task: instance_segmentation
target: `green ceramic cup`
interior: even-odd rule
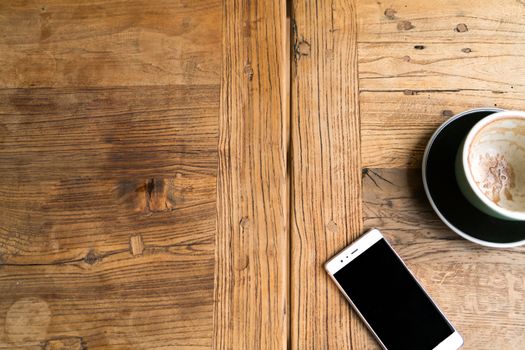
[[[456,178],[460,189],[469,202],[480,210],[489,215],[504,220],[525,221],[525,112],[517,111],[503,111],[489,115],[478,122],[470,131],[458,149],[455,166]]]

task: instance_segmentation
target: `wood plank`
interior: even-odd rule
[[[368,345],[367,334],[355,316],[351,318],[350,307],[323,269],[322,264],[361,233],[361,177],[359,119],[357,96],[357,73],[356,10],[354,1],[313,2],[297,1],[293,4],[293,44],[294,64],[292,68],[291,97],[292,150],[291,257],[291,327],[290,340],[292,349],[363,349]]]
[[[459,2],[454,0],[442,0],[438,2],[395,0],[386,2],[378,1],[358,0],[359,42],[379,42],[390,43],[398,41],[403,42],[453,42],[508,43],[523,43],[525,39],[525,25],[522,20],[525,13],[525,7],[521,1],[512,1],[496,4],[489,0],[468,0]]]
[[[525,12],[525,6],[518,2],[508,2],[496,7],[489,1],[476,1],[471,4],[449,0],[443,0],[438,7],[434,3],[416,2],[409,3],[398,0],[389,3],[358,1],[359,35],[359,78],[362,127],[363,165],[367,167],[389,168],[394,167],[419,167],[424,147],[428,139],[437,126],[454,114],[470,108],[490,106],[497,106],[503,108],[524,109],[525,94],[524,61],[525,51],[522,44],[525,37],[525,27],[521,20]],[[457,29],[458,24],[466,25]]]
[[[217,118],[219,111],[219,85],[201,86],[180,85],[159,87],[74,88],[52,89],[0,89],[0,112],[2,116],[0,131],[0,170],[4,179],[16,178],[26,182],[63,179],[66,174],[69,178],[96,176],[100,178],[144,178],[156,176],[199,175],[216,176]]]
[[[118,244],[118,249],[125,248],[130,230],[140,234],[154,233],[156,243],[174,243],[173,227],[181,227],[176,242],[183,242],[185,237],[193,242],[206,241],[213,237],[214,225],[213,215],[215,186],[218,101],[218,86],[204,87],[172,87],[161,87],[143,88],[87,89],[0,89],[0,111],[4,116],[2,120],[0,157],[2,208],[0,215],[2,227],[3,260],[8,262],[43,263],[77,258],[87,254],[86,242],[92,242],[92,250],[109,244]],[[164,218],[153,222],[148,216],[155,214]]]
[[[226,0],[223,9],[223,60],[219,138],[219,160],[217,209],[218,213],[216,255],[215,308],[214,345],[220,349],[285,349],[287,344],[288,228],[288,199],[286,169],[286,160],[289,132],[288,119],[286,115],[285,58],[286,12],[285,1],[255,2],[244,0]]]
[[[211,348],[213,332],[213,296],[216,219],[216,190],[219,95],[219,85],[183,85],[108,88],[56,88],[0,89],[0,100],[0,245],[0,349],[52,349],[68,343],[73,347],[129,349]]]
[[[525,94],[525,78],[523,74],[525,70],[525,49],[522,43],[426,43],[423,38],[420,46],[413,43],[359,43],[359,65],[360,91],[400,91],[409,90],[425,92],[427,90],[460,92],[464,90],[469,91],[483,91],[496,94],[511,93],[518,93]],[[521,29],[525,32],[525,26]]]
[[[140,256],[133,256],[128,250],[111,252],[93,262],[83,260],[38,266],[0,266],[0,277],[0,349],[43,350],[46,343],[51,350],[53,343],[64,342],[83,345],[79,349],[210,349],[212,344],[213,278],[214,252],[212,243],[196,256],[194,249],[175,246],[167,248],[151,246],[145,236],[145,252]]]
[[[31,0],[0,3],[0,182],[0,349],[207,349],[212,347],[216,216],[217,153],[221,52],[221,1],[129,1],[103,0],[87,3],[64,0],[51,0],[44,4]]]
[[[403,167],[420,167],[424,150],[429,139],[438,126],[455,114],[468,109],[483,107],[494,107],[509,109],[525,110],[525,95],[518,92],[509,92],[498,95],[488,91],[462,91],[417,92],[391,91],[368,91],[360,93],[360,108],[362,119],[361,135],[362,147],[362,161],[364,167],[396,168]]]
[[[465,340],[464,349],[519,349],[525,342],[525,311],[523,307],[523,296],[525,292],[525,247],[509,249],[493,249],[483,247],[462,239],[445,226],[435,214],[426,199],[422,186],[420,171],[416,169],[368,169],[363,181],[364,217],[364,227],[379,227],[432,297],[463,336]]]
[[[11,87],[118,86],[184,84],[220,84],[221,46],[221,31],[217,29],[221,18],[221,0],[176,1],[164,0],[157,1],[137,0],[126,1],[104,0],[93,2],[79,2],[74,0],[26,1],[2,1],[0,8],[0,80],[1,87]]]

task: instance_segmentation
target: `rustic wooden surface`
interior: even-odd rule
[[[219,1],[174,2],[170,1],[98,1],[90,4],[64,0],[44,2],[33,1],[3,1],[0,7],[0,349],[142,349],[209,348],[213,345],[213,326],[217,175],[220,87],[222,6]]]
[[[354,1],[336,1],[331,3],[324,1],[295,1],[292,10],[293,66],[291,74],[291,125],[292,133],[291,170],[291,254],[290,261],[291,319],[290,340],[292,349],[350,348],[361,349],[366,341],[365,332],[356,332],[351,338],[350,328],[362,327],[355,317],[324,270],[322,265],[338,250],[360,235],[362,231],[360,141],[359,118],[357,95],[356,14]]]
[[[0,336],[0,349],[251,349],[378,349],[321,267],[323,262],[369,227],[379,227],[464,336],[466,349],[520,349],[525,342],[525,249],[487,249],[462,240],[442,224],[424,199],[419,169],[424,146],[435,128],[454,114],[469,108],[484,106],[525,109],[523,1],[462,1],[290,1],[254,2],[245,0],[147,1],[143,0],[83,2],[60,0],[42,2],[13,0],[0,2]]]
[[[221,48],[221,0],[174,1],[160,0],[153,2],[146,0],[117,1],[111,0],[80,2],[73,0],[30,1],[12,0],[0,3],[0,48],[2,53],[0,57],[0,83],[1,87],[54,86],[131,86],[180,84],[187,85],[218,84],[220,80]]]
[[[524,48],[525,28],[523,24],[525,4],[519,1],[494,2],[488,1],[465,1],[411,2],[396,0],[388,2],[359,0],[357,8],[358,30],[359,92],[362,143],[364,228],[379,227],[464,337],[466,349],[521,349],[525,343],[525,311],[523,301],[525,281],[525,248],[499,250],[484,248],[459,238],[444,225],[433,212],[425,197],[421,182],[420,168],[423,151],[430,136],[439,125],[455,114],[467,109],[485,106],[525,110]]]
[[[496,4],[492,1],[461,1],[449,0],[412,2],[401,0],[383,2],[360,0],[357,7],[358,33],[359,79],[362,131],[362,154],[363,166],[380,168],[403,167],[419,167],[426,142],[437,126],[454,114],[472,107],[495,107],[525,110],[525,30],[524,26],[525,6],[523,1],[507,1]]]
[[[218,216],[215,308],[214,346],[219,349],[285,349],[287,343],[288,321],[288,220],[287,153],[289,132],[285,79],[286,7],[284,1],[259,2],[227,0],[224,5],[223,34],[223,56],[219,145],[217,212]]]
[[[525,343],[525,311],[523,303],[525,292],[525,248],[501,249],[486,248],[466,241],[454,233],[439,220],[428,203],[422,186],[420,169],[367,169],[363,179],[363,211],[365,228],[379,227],[423,285],[464,337],[465,342],[464,349],[521,349]]]

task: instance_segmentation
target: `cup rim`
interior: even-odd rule
[[[525,211],[518,211],[512,210],[498,206],[486,197],[481,191],[475,181],[469,165],[468,158],[471,144],[474,139],[483,128],[489,124],[499,119],[505,119],[511,117],[517,117],[525,120],[525,112],[512,110],[504,110],[506,111],[497,112],[482,119],[472,127],[468,134],[467,134],[462,152],[462,164],[466,178],[470,187],[478,199],[482,201],[484,205],[488,207],[492,210],[503,216],[514,220],[525,221]]]
[[[430,190],[427,180],[427,170],[428,160],[430,156],[430,152],[436,140],[443,130],[456,120],[472,113],[485,112],[490,112],[494,113],[504,111],[504,109],[496,107],[481,107],[479,108],[472,108],[461,112],[451,117],[442,123],[434,132],[427,143],[423,156],[421,172],[424,191],[429,202],[432,208],[440,220],[450,229],[464,239],[479,245],[495,249],[505,249],[519,247],[525,245],[525,240],[516,241],[503,243],[484,240],[471,235],[453,224],[448,219],[440,210],[435,202]]]

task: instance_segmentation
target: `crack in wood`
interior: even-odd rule
[[[388,93],[389,92],[400,92],[406,95],[417,95],[423,93],[457,93],[465,91],[491,92],[494,90],[482,89],[474,89],[462,88],[460,89],[422,89],[418,90],[410,89],[363,89],[358,92],[376,92],[380,93],[384,92]]]
[[[301,34],[301,39],[299,39],[299,36],[296,23],[292,18],[291,23],[291,28],[293,39],[293,43],[292,48],[294,61],[295,65],[299,61],[301,57],[308,56],[310,55],[311,48],[311,44]]]
[[[362,173],[364,177],[368,177],[374,184],[377,187],[382,190],[382,188],[378,183],[372,176],[371,174],[375,175],[379,179],[388,183],[395,186],[395,184],[391,181],[384,177],[380,174],[372,169],[368,168],[363,168],[362,171]]]
[[[362,171],[363,177],[367,177],[373,182],[375,186],[381,189],[381,188],[374,178],[370,175],[369,171],[371,171],[367,168],[363,168]]]
[[[119,254],[125,253],[132,254],[131,247],[126,249],[121,249],[103,253],[98,253],[91,249],[84,257],[80,258],[66,260],[62,260],[45,263],[20,263],[0,262],[0,267],[24,267],[47,266],[57,266],[70,265],[80,263],[85,263],[89,265],[93,265],[97,263],[101,263],[105,258]],[[143,244],[141,254],[134,254],[137,255],[151,255],[163,253],[174,254],[179,254],[174,252],[170,252],[171,249],[184,247],[196,252],[200,250],[192,250],[192,248],[205,247],[209,247],[209,242],[202,241],[188,244],[186,243],[178,243],[164,246],[158,245],[147,245]],[[141,250],[136,245],[135,251],[136,253]]]
[[[0,267],[5,266],[20,267],[43,266],[58,266],[74,264],[83,262],[90,265],[100,262],[104,259],[110,256],[122,253],[128,251],[127,249],[123,249],[119,250],[116,250],[104,253],[97,253],[93,250],[90,250],[84,257],[75,259],[62,260],[45,263],[18,263],[0,262]]]

